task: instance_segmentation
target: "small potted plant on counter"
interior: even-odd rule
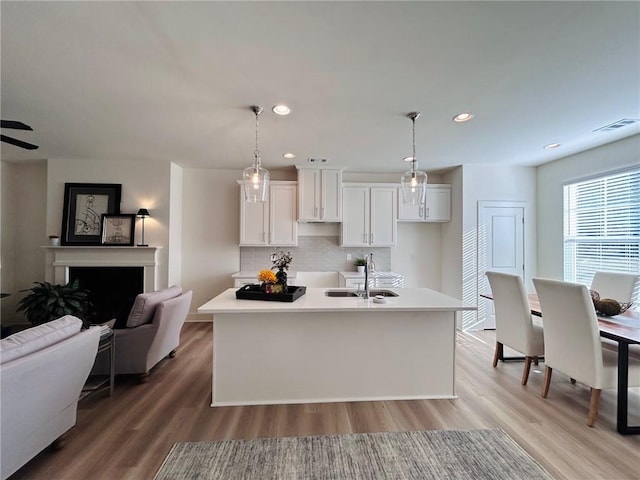
[[[354,264],[357,268],[358,273],[364,273],[364,269],[366,265],[366,259],[363,257],[357,257],[354,262]]]

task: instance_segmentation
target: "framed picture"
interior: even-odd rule
[[[101,245],[132,246],[134,243],[135,219],[136,214],[102,214]]]
[[[61,245],[101,245],[102,214],[120,214],[121,184],[65,183]]]

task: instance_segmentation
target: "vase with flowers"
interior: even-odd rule
[[[264,269],[260,271],[257,278],[261,283],[261,290],[265,293],[273,293],[273,286],[276,284],[277,280],[276,276],[273,271]]]
[[[275,275],[277,280],[276,284],[281,285],[282,293],[287,293],[287,271],[292,260],[290,252],[286,252],[282,251],[283,250],[274,252],[271,256],[272,266],[272,270],[277,269],[278,270]]]

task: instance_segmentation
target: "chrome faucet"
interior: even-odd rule
[[[366,264],[365,262],[364,271],[365,275],[364,284],[364,291],[362,297],[362,298],[366,299],[370,298],[370,294],[369,281],[368,277],[369,275],[369,271],[371,263],[371,256],[370,254],[365,256]]]

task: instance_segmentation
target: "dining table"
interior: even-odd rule
[[[640,311],[629,309],[622,313],[614,316],[605,316],[596,312],[600,336],[618,342],[618,378],[617,401],[617,431],[622,435],[640,434],[640,425],[628,425],[628,388],[629,346],[633,344],[640,344]],[[541,317],[544,321],[542,312],[537,294],[528,294],[529,307],[533,315]],[[479,296],[493,301],[493,295],[489,293],[483,293]]]

